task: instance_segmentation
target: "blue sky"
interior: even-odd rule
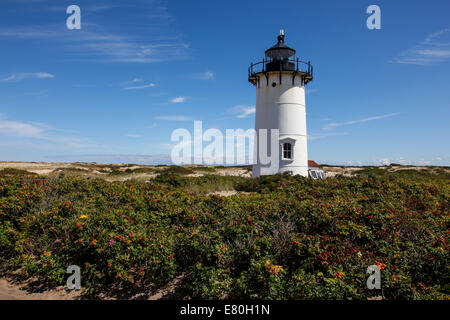
[[[450,3],[446,1],[369,1],[357,0],[335,1],[177,1],[143,0],[116,1],[112,0],[2,0],[0,6],[0,160],[19,161],[48,161],[149,162],[163,159],[171,150],[171,132],[178,127],[193,130],[193,120],[202,120],[204,129],[254,128],[255,88],[246,80],[249,63],[262,59],[264,50],[273,45],[280,28],[286,31],[286,43],[297,50],[297,56],[311,61],[315,69],[315,80],[307,86],[308,157],[320,163],[377,165],[388,163],[450,165],[450,102]],[[73,3],[81,7],[81,30],[68,30],[66,8]],[[381,7],[381,30],[368,30],[366,9],[371,3]]]

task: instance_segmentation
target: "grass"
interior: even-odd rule
[[[400,169],[395,171],[391,171],[375,167],[366,167],[354,173],[358,176],[376,176],[380,177],[401,178],[406,178],[418,180],[422,181],[441,180],[450,180],[450,174],[445,169],[439,168],[421,170],[411,169]]]
[[[219,191],[232,191],[236,190],[236,184],[242,183],[249,178],[245,178],[233,176],[204,175],[200,177],[185,177],[185,184],[183,189],[187,192],[199,194],[206,194]]]
[[[109,175],[114,176],[122,176],[134,174],[143,174],[141,173],[148,174],[152,174],[158,171],[152,168],[142,167],[141,168],[137,168],[133,169],[127,168],[125,170],[121,170],[118,168],[113,168]]]
[[[216,172],[216,169],[213,167],[196,167],[194,168],[193,169],[193,170],[202,172],[207,172],[212,173]]]
[[[187,167],[171,165],[161,171],[163,173],[170,173],[182,175],[186,175],[194,173],[194,172],[191,168],[187,168]]]
[[[128,169],[126,169],[126,171],[129,170],[132,172],[130,173],[145,173],[152,174],[158,171],[152,168],[142,167],[141,168],[137,168],[132,170]]]
[[[24,170],[11,168],[6,168],[1,170],[0,171],[0,176],[7,176],[18,175],[33,176],[37,176],[37,174],[35,173]]]

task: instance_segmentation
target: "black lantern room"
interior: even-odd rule
[[[249,69],[249,82],[255,85],[259,82],[260,76],[265,75],[268,79],[268,73],[273,72],[280,72],[280,80],[283,73],[292,73],[293,77],[293,83],[296,76],[301,76],[304,85],[313,80],[313,68],[309,61],[307,62],[302,61],[295,57],[296,51],[288,46],[284,43],[285,37],[284,32],[282,29],[277,39],[279,41],[275,45],[265,51],[265,57],[262,62],[252,63]]]
[[[281,70],[288,71],[295,71],[295,63],[289,59],[295,55],[295,50],[287,46],[284,42],[284,33],[285,32],[281,31],[278,37],[278,43],[265,51],[266,69],[268,71],[277,71]]]

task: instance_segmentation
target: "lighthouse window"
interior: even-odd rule
[[[292,159],[292,147],[291,143],[284,143],[283,146],[283,158],[286,159]]]

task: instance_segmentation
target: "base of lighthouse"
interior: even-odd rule
[[[263,175],[271,175],[285,172],[289,172],[294,175],[300,175],[305,177],[309,176],[308,170],[307,151],[307,145],[306,138],[300,136],[295,139],[291,137],[285,139],[279,138],[280,144],[278,152],[278,161],[274,160],[275,155],[267,156],[270,160],[270,164],[266,165],[259,163],[255,163],[252,170],[254,178]],[[289,142],[292,146],[293,160],[283,158],[283,152],[284,154],[283,145]]]
[[[269,168],[262,167],[258,165],[254,165],[253,168],[253,174],[252,174],[254,178],[264,175],[272,175],[285,172],[288,172],[294,175],[300,175],[305,177],[309,177],[308,171],[308,167],[282,167],[277,170],[272,170]]]

